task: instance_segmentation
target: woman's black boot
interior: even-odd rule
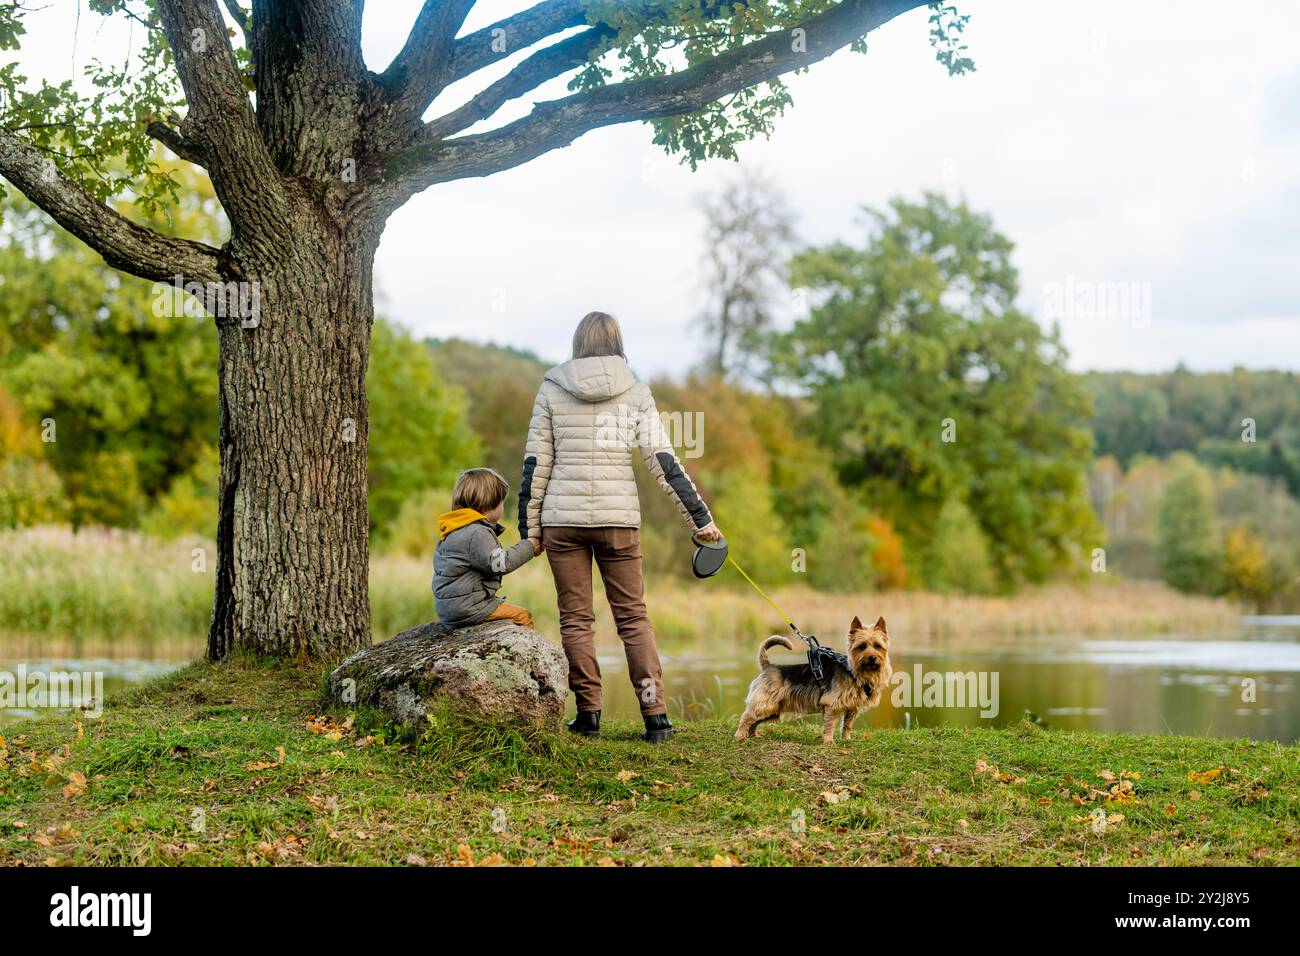
[[[601,711],[578,712],[574,720],[568,722],[566,726],[569,731],[586,737],[598,737],[600,732],[599,727],[600,723]]]
[[[657,743],[665,742],[673,736],[674,730],[666,714],[644,716],[645,730],[644,740],[648,742]]]

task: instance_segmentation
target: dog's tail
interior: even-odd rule
[[[784,636],[779,635],[775,635],[765,640],[760,647],[758,655],[758,662],[761,669],[769,666],[768,651],[774,647],[783,647],[789,650],[795,650],[794,646],[790,639]]]

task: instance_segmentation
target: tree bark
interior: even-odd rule
[[[218,661],[234,651],[299,658],[336,659],[369,646],[367,479],[368,408],[365,385],[373,311],[372,268],[379,230],[366,226],[346,226],[318,213],[296,216],[293,245],[269,271],[248,273],[260,312],[256,325],[237,315],[220,316],[221,471],[215,596],[208,643],[208,658]]]

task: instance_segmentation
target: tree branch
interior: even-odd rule
[[[491,64],[529,47],[548,37],[575,27],[588,25],[587,0],[544,0],[533,7],[513,15],[457,40],[452,48],[447,83],[455,82]],[[621,5],[626,12],[634,12],[646,19],[670,15],[672,11],[660,0],[623,0]],[[719,17],[731,14],[737,6],[746,7],[749,0],[700,0],[701,12],[707,17]]]
[[[237,232],[257,230],[270,240],[275,234],[275,218],[284,208],[281,179],[262,136],[226,32],[227,28],[215,0],[159,0],[157,5],[186,97],[188,112],[181,125],[181,135],[208,158],[206,165],[217,193]]]
[[[474,0],[425,0],[403,48],[380,77],[380,83],[387,92],[399,124],[417,121],[447,83],[449,62],[456,35],[474,5]]]
[[[599,127],[694,112],[725,96],[817,62],[906,11],[924,5],[927,0],[847,0],[801,24],[807,49],[795,50],[793,28],[772,32],[763,39],[724,52],[709,60],[666,76],[616,83],[538,104],[526,117],[489,132],[418,145],[386,157],[386,165],[397,181],[394,193],[403,199],[435,183],[487,175],[522,164],[550,150],[567,146],[584,133]]]
[[[584,64],[602,43],[616,35],[615,29],[602,24],[591,28],[541,50],[524,60],[509,73],[456,110],[426,123],[421,133],[422,142],[433,142],[460,131],[492,115],[507,101],[521,96],[548,81]]]
[[[243,35],[246,47],[251,51],[252,47],[252,31],[250,14],[242,8],[237,0],[224,0],[224,4],[230,16],[240,29]]]
[[[7,130],[0,129],[0,174],[63,227],[100,254],[109,266],[149,280],[170,281],[177,274],[202,283],[222,281],[221,251],[202,243],[166,237],[134,223],[93,197],[74,181],[58,170],[51,159],[42,155],[34,146]]]
[[[209,161],[201,147],[185,138],[178,130],[161,121],[150,121],[146,128],[148,135],[162,144],[178,157],[206,169]]]
[[[544,0],[534,6],[497,22],[457,40],[451,50],[447,79],[447,84],[461,79],[496,61],[535,44],[544,38],[587,23],[585,0]]]

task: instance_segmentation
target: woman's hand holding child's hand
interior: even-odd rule
[[[540,538],[532,538],[531,540],[534,556],[539,556],[543,553],[544,548]]]

